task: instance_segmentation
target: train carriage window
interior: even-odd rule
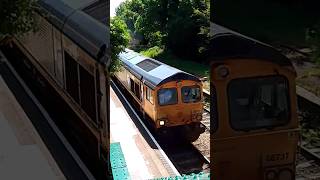
[[[230,122],[232,127],[237,130],[247,130],[263,128],[271,128],[277,126],[285,125],[289,120],[289,103],[288,82],[284,77],[280,76],[271,76],[269,77],[265,77],[245,79],[238,79],[232,80],[229,84],[228,88],[229,104]]]
[[[134,92],[134,82],[130,77],[130,88],[131,92],[135,93]]]
[[[139,100],[141,100],[141,98],[140,85],[138,83],[134,83],[134,87],[135,89],[134,93]]]
[[[153,103],[153,99],[152,90],[148,87],[146,87],[146,98],[152,105]]]
[[[177,97],[177,90],[174,88],[165,88],[158,90],[158,97],[159,105],[169,105],[176,104],[178,100]]]
[[[76,61],[65,51],[64,50],[65,61],[65,65],[66,83],[66,89],[69,95],[78,103],[79,103],[79,96],[78,77],[78,65]]]
[[[90,117],[96,124],[96,101],[95,96],[96,98],[95,89],[95,80],[93,75],[92,75],[86,70],[81,66],[79,66],[80,72],[80,84],[81,102],[81,106],[84,110]]]
[[[141,100],[141,96],[140,85],[134,81],[134,80],[130,78],[130,91],[140,100]]]
[[[181,88],[182,99],[184,103],[188,103],[199,102],[201,99],[200,87],[198,86],[185,86]]]

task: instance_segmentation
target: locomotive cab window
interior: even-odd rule
[[[150,88],[146,87],[146,98],[152,105],[153,103],[153,97],[152,92]]]
[[[199,102],[201,99],[200,87],[198,86],[186,86],[181,88],[182,99],[184,103],[188,103]]]
[[[230,122],[232,127],[237,130],[247,130],[263,128],[271,128],[276,126],[280,126],[286,124],[289,120],[289,105],[288,82],[284,77],[280,76],[270,76],[272,77],[267,77],[244,79],[239,79],[233,80],[229,83],[228,90]]]
[[[163,88],[158,91],[158,97],[159,105],[169,105],[176,104],[178,100],[177,97],[177,90],[174,88]]]

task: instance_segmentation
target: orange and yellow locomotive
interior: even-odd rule
[[[131,50],[127,49],[118,55],[123,65],[122,71],[116,73],[115,76],[127,92],[132,95],[135,104],[140,110],[144,116],[150,119],[155,129],[160,130],[169,130],[175,127],[175,131],[179,131],[182,134],[189,140],[193,141],[197,139],[202,132],[204,132],[204,126],[199,122],[202,120],[203,106],[202,83],[200,79],[190,74],[177,69],[150,58],[141,55]]]
[[[212,24],[213,35],[210,58],[211,62],[211,105],[211,125],[212,129],[211,154],[213,165],[212,177],[216,180],[237,180],[241,179],[252,180],[291,180],[295,179],[295,162],[299,135],[295,86],[295,81],[296,73],[289,59],[270,46],[227,29],[216,24]]]

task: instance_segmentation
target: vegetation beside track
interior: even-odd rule
[[[207,77],[209,74],[209,66],[204,64],[199,63],[186,58],[182,58],[175,55],[171,53],[156,46],[140,52],[142,54],[148,57],[150,57],[159,60],[164,63],[182,70],[198,76],[201,77]]]
[[[219,23],[244,34],[270,44],[275,45],[287,45],[298,49],[304,47],[310,48],[313,52],[311,57],[314,62],[320,63],[320,29],[319,2],[314,0],[306,1],[275,1],[253,0],[236,1],[228,0],[214,2],[214,20]]]
[[[320,81],[320,66],[315,66],[317,67],[310,68],[306,70],[300,75],[297,77],[296,81],[297,85],[299,85],[303,87],[307,90],[313,93],[319,97],[320,97],[320,88],[319,84],[317,85]]]
[[[208,40],[210,28],[209,19],[209,0],[183,0],[185,1],[174,0],[170,1],[166,0],[126,0],[117,8],[116,15],[125,21],[132,35],[137,40],[135,45],[142,45],[146,46],[146,49],[151,47],[158,46],[170,51],[173,54],[180,57],[186,57],[200,61],[200,58],[205,56],[209,41]]]
[[[0,3],[0,44],[5,42],[2,41],[9,38],[9,39],[14,35],[20,35],[27,32],[31,30],[36,30],[36,20],[34,17],[35,12],[34,11],[36,8],[36,1],[34,0],[17,0],[13,1],[7,0],[1,0]]]

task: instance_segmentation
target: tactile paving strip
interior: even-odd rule
[[[116,180],[130,180],[130,179],[127,167],[123,153],[119,142],[115,142],[117,143],[111,143],[110,146],[110,159],[112,170],[113,179]]]
[[[160,178],[152,179],[155,180],[210,180],[210,175],[209,173],[205,173],[201,172],[197,174],[195,174],[193,173],[189,175],[185,175],[173,177],[168,177]]]

